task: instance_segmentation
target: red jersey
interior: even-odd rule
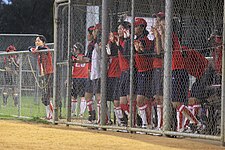
[[[120,70],[122,71],[126,71],[130,69],[129,60],[129,58],[125,58],[122,52],[120,50],[118,53],[119,62]],[[125,47],[125,41],[124,40],[120,40],[120,47],[118,48],[124,49]]]
[[[213,52],[212,54],[213,58],[214,65],[216,72],[221,74],[222,72],[222,46],[218,46],[220,47],[216,47]]]
[[[172,70],[181,69],[185,69],[184,60],[184,59],[181,52],[181,48],[178,37],[173,32],[172,38],[173,44],[172,59]]]
[[[143,72],[151,70],[152,68],[153,59],[149,56],[148,57],[148,53],[150,53],[151,47],[153,43],[149,40],[147,36],[141,35],[143,36],[138,37],[137,40],[139,40],[142,44],[144,47],[144,52],[142,53],[136,53],[135,56],[135,67],[136,67],[138,72]]]
[[[74,63],[72,75],[72,78],[88,78],[89,77],[89,73],[88,72],[89,68],[87,63]],[[83,54],[79,54],[78,56],[85,56]],[[76,58],[72,58],[75,60],[76,60]]]
[[[163,66],[163,59],[161,58],[153,58],[153,68],[162,68]]]
[[[52,56],[51,52],[49,51],[47,52],[40,52],[38,56],[38,62],[40,74],[43,75],[52,74],[53,72]],[[49,50],[50,49],[46,46],[42,47],[38,47],[38,50],[41,50],[39,51],[47,49]]]
[[[108,77],[120,77],[121,73],[121,71],[119,65],[119,58],[116,56],[111,56],[109,59],[108,73]]]

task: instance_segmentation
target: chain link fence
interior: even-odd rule
[[[41,104],[42,79],[39,75],[37,57],[27,51],[9,53],[5,52],[0,53],[1,60],[0,79],[2,97],[0,110],[2,114],[36,117],[50,117],[45,112],[53,111],[52,123],[64,123],[68,125],[77,125],[95,128],[112,129],[129,132],[141,132],[160,135],[196,137],[217,140],[223,139],[223,104],[222,75],[223,15],[223,8],[224,2],[220,0],[212,1],[177,0],[169,1],[144,0],[122,1],[115,0],[105,1],[94,0],[90,1],[73,1],[59,0],[55,2],[54,30],[54,47],[55,51],[53,60],[54,71],[53,82],[53,105],[50,111]],[[4,52],[11,43],[19,50],[26,50],[28,46],[32,46],[37,35],[19,37],[1,35],[0,42],[5,44],[0,49]],[[7,76],[5,66],[7,60],[11,61],[11,56],[18,63],[14,64],[14,73]],[[13,96],[6,99],[6,93]],[[53,44],[49,44],[50,49],[54,48]],[[14,99],[18,93],[18,101]]]
[[[45,118],[45,109],[44,105],[42,105],[41,101],[42,91],[45,83],[42,82],[42,78],[38,70],[38,59],[37,54],[32,54],[27,50],[30,46],[34,47],[35,38],[39,36],[38,34],[6,34],[1,34],[1,39],[0,37],[1,45],[0,61],[1,67],[0,71],[1,81],[1,87],[0,85],[1,90],[0,113],[4,115],[16,116],[21,117],[36,117]],[[48,47],[52,49],[53,45],[52,43],[47,43]]]
[[[80,1],[73,1],[62,3],[56,3],[55,26],[55,36],[57,52],[55,56],[56,60],[55,88],[55,97],[60,97],[58,93],[64,93],[63,105],[66,113],[58,113],[57,106],[54,121],[58,121],[58,114],[60,114],[60,121],[68,124],[115,129],[125,129],[129,131],[138,131],[170,135],[177,135],[216,139],[220,139],[221,133],[221,120],[222,54],[223,10],[223,1],[190,1],[184,0],[176,1],[119,1],[115,0],[106,2],[94,1],[87,3]]]

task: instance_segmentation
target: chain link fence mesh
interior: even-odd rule
[[[107,54],[107,62],[102,61],[101,37],[102,11],[102,2],[97,0],[86,3],[82,1],[72,1],[70,9],[68,4],[61,4],[56,7],[57,39],[54,64],[56,69],[54,73],[54,94],[55,102],[53,107],[60,121],[69,121],[86,125],[99,126],[101,113],[106,113],[106,125],[135,128],[135,130],[142,129],[146,132],[150,130],[162,134],[163,126],[167,125],[171,131],[183,133],[219,136],[221,123],[221,85],[223,13],[223,1],[201,1],[177,0],[173,1],[172,14],[172,64],[164,63],[165,45],[165,1],[147,0],[134,1],[134,40],[131,39],[132,2],[128,0],[124,1],[110,1],[109,12],[109,37],[106,48]],[[37,57],[26,52],[16,53],[15,58],[21,59],[22,66],[17,75],[6,76],[5,63],[11,55],[2,52],[1,57],[1,92],[2,96],[0,112],[4,114],[14,115],[31,116],[45,117],[45,107],[41,103],[41,79],[38,72]],[[16,37],[12,36],[0,37],[0,42],[6,44],[0,48],[3,52],[11,43],[19,50],[24,50],[34,42],[36,36]],[[107,63],[106,93],[107,111],[101,112],[101,85],[100,79],[102,71],[101,64]],[[21,93],[21,105],[15,106],[13,97],[8,99],[8,105],[4,105],[4,94],[8,89],[12,95],[17,88]],[[163,98],[165,87],[169,92],[171,110],[165,109]],[[171,85],[163,85],[165,77],[164,69],[170,67],[171,74],[169,78]],[[134,59],[133,70],[133,84],[130,84],[130,64]],[[129,110],[131,85],[133,90],[132,111]],[[163,122],[164,113],[169,115],[169,122]],[[129,124],[131,112],[133,116],[133,125]],[[132,40],[134,53],[131,59],[131,45]],[[73,62],[71,69],[69,65],[69,59]],[[8,82],[9,77],[10,81],[17,80],[17,82]],[[69,10],[72,15],[68,16]],[[67,82],[71,80],[71,84]]]
[[[135,1],[134,6],[135,17],[134,26],[134,68],[132,85],[134,98],[133,103],[132,112],[129,113],[130,77],[129,67],[130,59],[130,45],[131,24],[127,25],[123,24],[125,20],[131,23],[132,18],[131,13],[132,1],[115,1],[109,7],[109,41],[106,48],[108,54],[106,62],[108,66],[106,86],[106,96],[108,103],[108,117],[106,123],[122,126],[129,126],[130,114],[131,113],[135,116],[132,127],[157,130],[163,129],[163,113],[170,113],[170,122],[164,123],[170,125],[171,131],[190,133],[197,133],[209,135],[220,135],[220,114],[221,110],[220,106],[221,86],[221,58],[222,54],[221,47],[223,5],[223,1],[210,2],[212,1],[173,1],[172,24],[172,51],[171,86],[167,85],[163,87],[163,68],[167,66],[163,60],[165,44],[165,1],[157,1],[153,0],[149,1]],[[88,49],[92,46],[95,47],[99,34],[93,46],[88,41],[89,33],[96,32],[97,24],[101,22],[101,4],[97,0],[92,3],[87,3],[78,2],[72,6],[74,17],[71,18],[71,39],[72,43],[71,46],[78,42],[84,46],[86,56],[92,60],[88,63],[94,65],[93,53],[94,49]],[[72,122],[76,117],[75,122],[83,117],[87,120],[81,123],[87,123],[87,121],[94,123],[99,123],[100,113],[100,104],[99,91],[93,95],[90,83],[87,78],[86,84],[80,85],[87,92],[76,91],[74,86],[71,100],[72,116]],[[163,88],[167,88],[171,89],[170,97],[171,105],[171,112],[163,108]],[[79,86],[80,79],[73,78],[73,85]],[[73,68],[89,65],[85,64],[74,63]],[[59,29],[65,36],[69,34],[64,32],[66,28],[60,26]],[[82,105],[87,105],[85,113],[81,114]],[[119,43],[120,49],[115,45],[117,37],[121,40]],[[92,81],[91,84],[99,84],[98,80]],[[74,71],[71,77],[75,77],[76,71]],[[101,53],[96,59],[101,59]],[[66,74],[59,74],[66,78]],[[65,41],[62,45],[67,46]],[[66,53],[71,50],[65,50]],[[100,70],[96,69],[91,72]],[[92,69],[93,65],[88,70]]]

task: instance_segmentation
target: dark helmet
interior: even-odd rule
[[[82,54],[84,51],[84,47],[80,42],[76,42],[73,46],[74,49],[75,47],[75,49],[80,51]]]

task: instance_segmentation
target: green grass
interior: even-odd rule
[[[31,119],[31,121],[40,120],[45,117],[46,113],[45,107],[39,99],[39,102],[35,102],[34,97],[30,96],[24,96],[22,97],[21,106],[21,111],[20,113],[22,117],[30,117]],[[3,106],[2,103],[3,101],[1,97],[0,100],[0,118],[7,118],[11,119],[15,118],[19,116],[18,108],[14,106],[12,97],[9,97],[7,106]],[[62,108],[62,118],[66,118],[67,111],[65,106],[63,107]],[[87,108],[84,114],[84,118],[87,118],[88,116]],[[80,110],[79,107],[77,109],[77,115],[78,115]],[[113,118],[113,113],[111,113],[111,118]],[[78,101],[78,106],[79,106],[80,101]],[[113,112],[113,105],[111,108]],[[75,118],[77,118],[76,116]]]

